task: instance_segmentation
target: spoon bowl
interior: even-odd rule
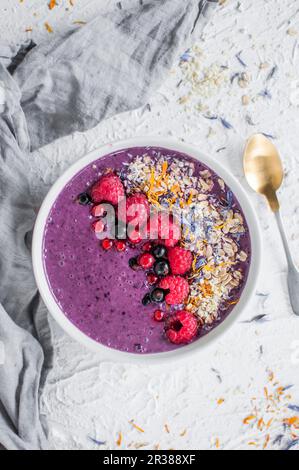
[[[253,190],[265,196],[273,212],[277,212],[279,209],[279,203],[275,192],[280,188],[283,180],[283,170],[279,154],[273,143],[262,134],[256,134],[249,139],[246,146],[244,156],[244,169],[245,175],[249,184]]]

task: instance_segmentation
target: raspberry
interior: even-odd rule
[[[115,246],[117,251],[119,252],[123,252],[126,248],[126,244],[125,241],[119,240],[115,242]]]
[[[122,221],[128,223],[134,221],[134,224],[140,226],[146,223],[149,216],[150,208],[149,203],[145,194],[141,193],[137,193],[132,195],[127,198],[126,203],[121,206],[118,214],[118,218]]]
[[[178,242],[180,238],[181,232],[180,227],[178,222],[172,215],[165,212],[158,212],[160,213],[153,214],[148,222],[147,227],[149,235],[151,239],[158,239],[163,244],[167,247],[171,247],[175,246]]]
[[[124,188],[122,183],[120,179],[117,175],[111,173],[101,177],[99,181],[95,183],[91,190],[91,197],[93,202],[97,203],[105,201],[110,203],[114,205],[117,205],[120,199],[124,198]]]
[[[159,287],[170,292],[165,296],[165,301],[170,305],[179,305],[183,303],[186,299],[189,293],[189,285],[187,281],[183,278],[179,276],[167,276],[159,282]]]
[[[171,270],[173,275],[183,275],[187,273],[190,269],[192,264],[192,256],[191,252],[181,247],[178,246],[168,249],[168,258],[170,265]]]
[[[164,312],[160,310],[156,310],[154,313],[154,319],[159,322],[161,322],[164,318]]]
[[[177,344],[182,344],[190,342],[195,337],[198,330],[198,324],[197,320],[193,314],[187,311],[183,310],[178,312],[171,316],[168,323],[166,327],[166,336],[172,343]]]
[[[155,261],[155,259],[153,255],[149,253],[143,253],[143,254],[139,256],[138,261],[139,265],[144,269],[148,269],[152,267]]]
[[[107,251],[111,249],[113,245],[113,244],[112,240],[111,240],[107,238],[103,240],[102,241],[102,245],[103,249]]]

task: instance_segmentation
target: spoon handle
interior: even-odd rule
[[[299,316],[299,273],[296,267],[291,253],[283,224],[281,217],[280,211],[275,212],[275,216],[277,224],[282,240],[287,260],[288,264],[288,286],[291,305],[293,310],[295,314]]]

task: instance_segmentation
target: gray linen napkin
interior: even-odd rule
[[[129,0],[124,0],[121,9],[116,7],[112,13],[100,15],[87,25],[73,30],[31,50],[20,64],[12,58],[17,51],[8,45],[0,45],[0,283],[0,443],[7,449],[47,449],[47,427],[39,415],[39,398],[53,359],[51,336],[46,310],[40,298],[33,278],[30,251],[30,239],[35,218],[33,203],[30,196],[30,188],[33,183],[33,161],[29,152],[77,130],[82,131],[93,127],[106,117],[144,105],[151,94],[159,87],[169,68],[185,47],[194,28],[203,28],[212,5],[216,6],[217,0]],[[40,168],[45,167],[45,162],[39,161]],[[13,76],[6,69],[14,70]]]

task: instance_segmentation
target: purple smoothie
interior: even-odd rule
[[[176,158],[192,162],[195,166],[194,176],[208,168],[196,160],[181,153],[158,148],[130,148],[101,158],[84,168],[66,185],[57,198],[52,208],[45,228],[43,248],[44,258],[44,267],[50,288],[56,301],[68,319],[81,331],[96,341],[111,348],[132,353],[155,353],[169,351],[183,346],[173,344],[165,338],[163,322],[157,322],[153,320],[154,305],[143,306],[142,300],[148,291],[145,274],[142,270],[136,271],[129,268],[129,260],[140,252],[140,248],[128,246],[125,252],[119,253],[114,250],[104,251],[99,245],[91,226],[90,208],[77,203],[77,196],[89,189],[109,167],[118,172],[125,178],[127,164],[133,161],[135,157],[146,153],[155,159],[158,154],[163,154],[170,160]],[[230,206],[235,208],[243,215],[245,231],[236,242],[240,250],[246,251],[248,257],[246,261],[240,261],[235,267],[243,272],[243,279],[240,285],[232,290],[229,303],[220,306],[218,318],[211,324],[202,326],[197,338],[199,338],[223,321],[233,308],[235,303],[239,298],[246,282],[250,264],[250,235],[244,216],[236,197],[231,194]],[[214,184],[212,198],[222,198],[229,188],[220,188],[217,175],[210,169]]]

